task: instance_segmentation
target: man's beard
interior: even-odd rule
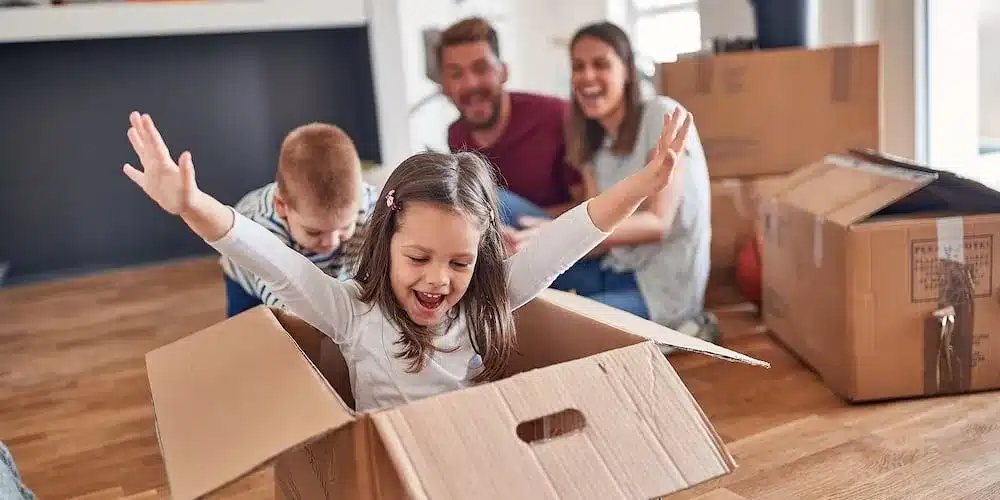
[[[501,112],[502,102],[502,95],[498,95],[490,101],[490,115],[485,121],[479,122],[474,122],[463,115],[463,118],[473,130],[484,130],[493,128],[499,120]]]

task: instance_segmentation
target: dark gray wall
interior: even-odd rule
[[[363,159],[379,161],[375,104],[366,29],[359,28],[312,31],[10,44],[0,45],[0,263],[10,262],[7,284],[212,253],[180,220],[164,213],[120,172],[123,162],[137,163],[126,136],[130,110],[150,112],[175,156],[185,148],[192,151],[200,186],[229,204],[248,191],[273,179],[280,140],[293,127],[315,119],[341,125],[354,139]]]

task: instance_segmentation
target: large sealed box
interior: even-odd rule
[[[848,400],[865,401],[959,393],[1000,388],[1000,298],[997,293],[1000,231],[1000,193],[979,183],[953,174],[870,152],[831,155],[792,174],[784,187],[764,202],[763,275],[763,315],[771,332],[817,372],[830,388]]]
[[[725,53],[661,64],[658,69],[660,86],[659,92],[678,101],[693,114],[705,150],[710,175],[714,178],[740,177],[788,173],[828,153],[867,148],[881,150],[882,106],[880,68],[880,48],[877,44],[840,46],[818,49],[778,49]]]
[[[354,413],[349,371],[335,344],[297,317],[261,306],[148,353],[146,360],[160,446],[173,498],[200,498],[272,462],[274,466],[278,499],[513,499],[656,498],[731,472],[736,465],[718,434],[659,349],[663,344],[757,366],[767,364],[575,295],[549,290],[516,312],[519,350],[507,379],[412,402],[400,407],[365,413]]]

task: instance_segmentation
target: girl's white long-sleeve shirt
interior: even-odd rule
[[[355,280],[343,281],[329,276],[307,259],[284,244],[265,228],[234,211],[235,220],[231,229],[218,240],[206,242],[217,251],[259,277],[280,299],[288,311],[300,317],[328,336],[339,346],[348,365],[357,412],[389,407],[469,386],[472,378],[483,369],[470,341],[464,313],[434,343],[444,350],[430,353],[423,369],[416,373],[407,372],[409,362],[396,356],[400,331],[385,316],[378,305],[360,302],[360,285]],[[525,248],[507,259],[509,300],[512,310],[519,308],[550,286],[553,281],[608,236],[593,223],[588,210],[589,201],[577,206],[545,225]]]

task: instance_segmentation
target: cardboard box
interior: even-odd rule
[[[658,343],[758,366],[769,364],[673,331],[618,310],[575,295],[549,290],[516,312],[520,348],[507,379],[413,402],[401,407],[363,414],[354,413],[348,369],[337,348],[324,336],[297,318],[262,306],[150,352],[146,358],[159,442],[173,498],[184,499],[201,497],[273,461],[279,498],[299,499],[582,498],[655,498],[731,472],[736,465],[718,435],[659,349]]]
[[[744,305],[748,303],[748,298],[742,290],[737,278],[737,261],[739,253],[751,238],[759,238],[760,229],[759,200],[763,193],[776,191],[787,177],[781,175],[736,179],[714,179],[711,184],[711,218],[712,238],[710,247],[711,269],[705,297],[705,308],[716,309],[721,306]]]
[[[718,178],[788,173],[830,152],[845,152],[850,149],[881,149],[881,112],[880,53],[878,45],[860,45],[817,49],[781,49],[727,53],[659,65],[660,93],[675,99],[693,113],[706,154],[710,176]]]
[[[737,253],[747,240],[756,236],[759,230],[759,201],[762,195],[778,191],[787,178],[784,174],[740,179],[736,178],[719,179],[711,181],[711,225],[712,229],[711,262],[713,272],[731,272],[736,265]]]
[[[1000,193],[965,178],[868,152],[848,155],[831,155],[792,174],[784,189],[765,200],[763,254],[763,313],[768,328],[817,373],[833,391],[854,402],[960,393],[1000,388],[1000,303],[996,290],[1000,260],[997,253],[1000,240]]]

